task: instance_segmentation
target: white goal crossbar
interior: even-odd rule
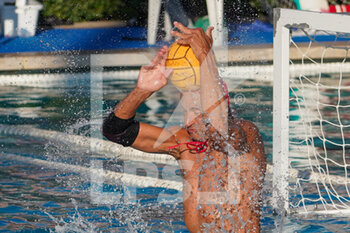
[[[330,31],[342,33],[350,33],[350,15],[313,12],[277,8],[279,9],[274,9],[274,40],[273,45],[274,49],[273,72],[274,79],[273,94],[273,206],[275,210],[280,211],[280,210],[289,212],[289,201],[288,194],[289,176],[288,172],[289,164],[288,158],[289,150],[289,94],[290,71],[289,67],[290,59],[290,42],[291,28],[300,28]]]

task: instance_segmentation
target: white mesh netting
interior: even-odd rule
[[[314,73],[304,73],[302,68],[290,74],[290,121],[289,156],[290,168],[298,170],[297,178],[290,177],[290,203],[291,211],[295,210],[299,212],[310,213],[320,212],[329,214],[350,211],[350,107],[350,73],[346,70],[350,63],[348,56],[350,45],[350,35],[335,32],[312,30],[304,28],[292,28],[291,32],[290,55],[290,69],[297,65],[306,66],[312,65],[316,68]],[[336,64],[331,73],[322,69],[330,63]],[[332,42],[321,42],[331,40]]]

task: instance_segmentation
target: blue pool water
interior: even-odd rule
[[[58,169],[35,165],[4,158],[0,155],[0,232],[7,232],[112,232],[188,232],[185,226],[183,216],[183,207],[181,201],[171,201],[160,203],[158,199],[159,194],[164,192],[172,197],[182,196],[177,191],[160,188],[136,188],[136,202],[130,203],[122,198],[119,203],[107,204],[95,204],[91,202],[91,180],[74,172],[64,172]],[[90,127],[98,129],[99,125],[94,121],[90,122],[90,88],[88,81],[76,86],[61,86],[46,88],[24,87],[0,87],[0,124],[20,126],[24,125],[47,130],[57,131],[86,136],[90,136]],[[272,133],[272,82],[249,80],[227,80],[230,92],[231,104],[237,115],[256,123],[263,137],[266,149],[268,163],[271,164]],[[11,136],[0,133],[0,145],[2,154],[21,156],[90,167],[90,159],[102,160],[89,152],[45,140],[22,136]],[[349,232],[349,218],[345,217],[302,218],[295,216],[274,216],[270,207],[271,183],[267,177],[264,193],[264,205],[261,222],[263,232]],[[137,119],[159,126],[167,124],[181,124],[181,116],[175,116],[173,122],[167,122],[177,105],[178,94],[175,88],[169,86],[154,95],[138,109]],[[104,109],[109,109],[135,86],[135,81],[110,79],[104,82]],[[125,195],[121,182],[113,185],[104,184],[102,194],[121,193]],[[104,169],[120,171],[121,161],[114,159],[102,159]],[[246,97],[243,104],[235,102],[235,96],[240,93]],[[149,164],[140,162],[137,166],[147,170]],[[160,175],[164,166],[156,164]],[[181,180],[178,172],[174,174],[174,179]],[[137,173],[141,176],[143,172],[141,168]]]

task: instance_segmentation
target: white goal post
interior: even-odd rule
[[[290,166],[289,161],[289,128],[290,114],[289,110],[290,104],[290,58],[291,28],[303,28],[344,33],[350,33],[350,15],[329,13],[303,11],[288,9],[282,9],[278,8],[274,10],[274,39],[273,44],[274,52],[273,69],[274,67],[273,75],[274,79],[273,84],[273,188],[272,195],[273,199],[272,204],[274,209],[280,213],[285,211],[289,213],[289,170]],[[347,183],[347,177],[345,179]]]

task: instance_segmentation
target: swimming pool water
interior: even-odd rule
[[[178,201],[160,203],[156,200],[161,192],[165,192],[175,197],[182,195],[176,191],[157,188],[136,188],[137,203],[129,203],[122,199],[120,203],[108,204],[91,204],[90,193],[91,183],[89,179],[72,172],[63,172],[58,169],[37,166],[6,159],[0,157],[0,231],[37,232],[99,232],[188,232],[184,224],[182,203]],[[18,87],[0,87],[0,124],[11,125],[28,125],[37,128],[89,136],[91,128],[99,129],[98,121],[90,121],[90,87],[87,83],[75,86],[59,86],[52,88]],[[253,80],[228,80],[232,107],[238,116],[253,121],[260,129],[265,144],[268,162],[271,163],[272,134],[272,83]],[[94,156],[89,152],[40,139],[18,136],[11,136],[0,134],[0,145],[2,153],[11,154],[79,165],[88,166]],[[265,201],[261,220],[262,232],[350,232],[348,217],[301,218],[294,216],[274,216],[268,202]],[[169,86],[155,94],[137,110],[137,119],[159,126],[181,124],[182,120],[181,113],[172,113],[176,107],[179,94],[174,87]],[[136,82],[128,80],[110,80],[104,82],[104,109],[110,109],[132,89]],[[104,168],[120,172],[121,166],[120,161],[113,159],[102,159]],[[113,185],[104,184],[103,191],[107,193],[122,193],[121,183]],[[266,180],[264,196],[271,196],[271,184]],[[235,96],[241,93],[245,98],[244,103],[236,101]],[[157,163],[157,168],[160,175],[163,167]],[[147,168],[147,162],[137,166]],[[139,168],[140,175],[144,172]],[[170,116],[175,116],[169,121]],[[180,180],[180,176],[174,178]]]

